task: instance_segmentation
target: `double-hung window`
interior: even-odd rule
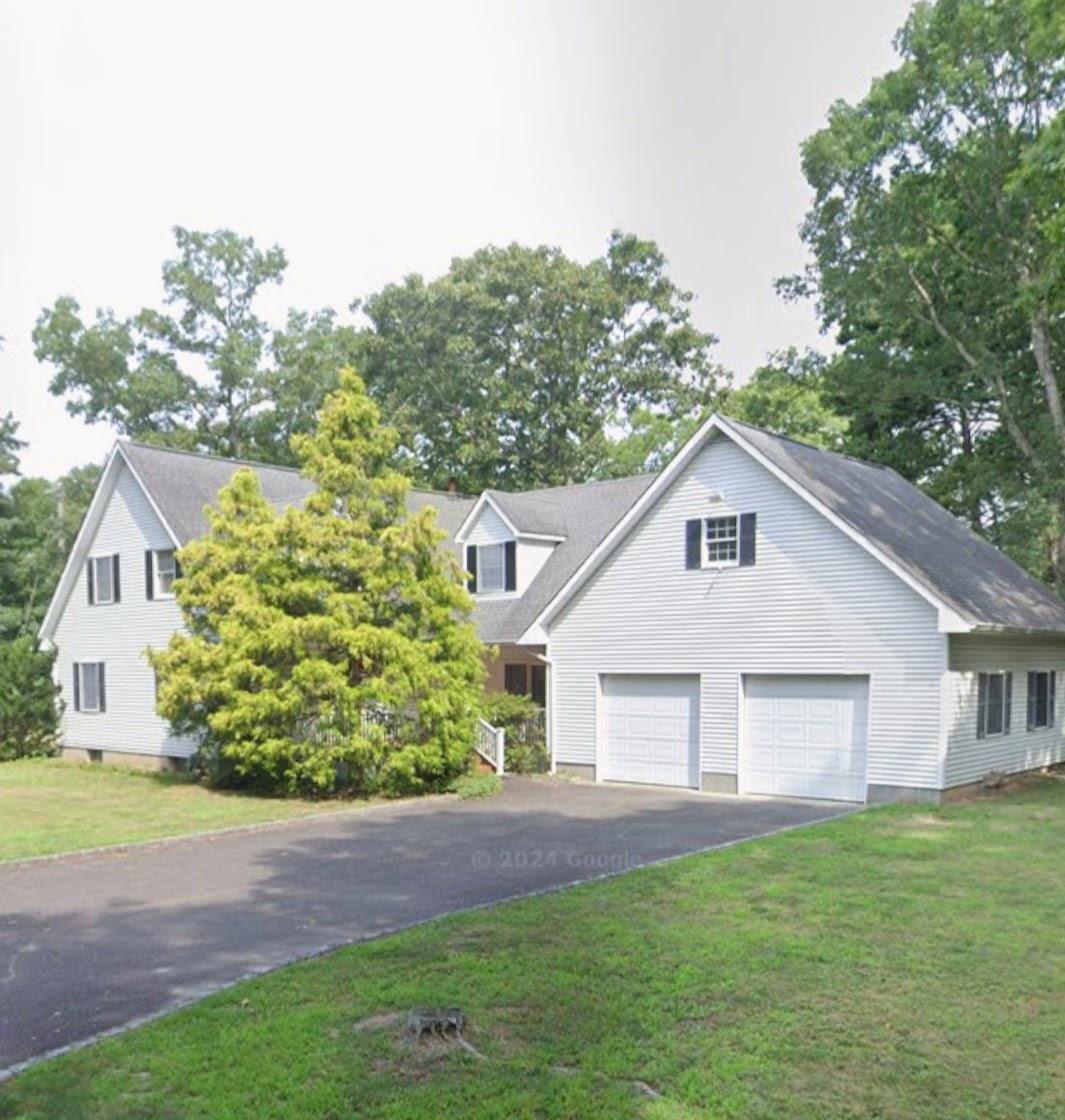
[[[86,569],[88,599],[89,605],[108,605],[120,602],[120,558],[118,554],[90,557],[87,562]]]
[[[477,548],[477,589],[479,593],[503,592],[505,585],[505,543],[482,545]]]
[[[725,565],[738,563],[739,540],[738,517],[734,516],[712,517],[705,519],[705,564],[710,565]]]
[[[977,736],[981,738],[999,735],[1008,735],[1010,731],[1012,700],[1012,672],[1007,672],[978,673]]]
[[[1027,676],[1027,729],[1033,730],[1055,726],[1056,671],[1028,671]]]
[[[173,593],[172,589],[177,573],[176,553],[172,548],[168,550],[158,550],[154,552],[155,570],[155,596],[161,598],[171,597]]]
[[[74,707],[76,711],[86,713],[106,712],[105,665],[101,662],[82,662],[74,664]]]

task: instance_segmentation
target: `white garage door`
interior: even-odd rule
[[[608,780],[692,787],[698,785],[699,676],[605,675],[602,680],[604,748],[604,777]]]
[[[868,678],[824,676],[746,676],[745,681],[745,737],[741,767],[742,792],[854,801],[865,801],[868,705]]]

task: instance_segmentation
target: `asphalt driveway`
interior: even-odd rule
[[[827,803],[711,797],[682,791],[511,778],[501,795],[482,801],[437,799],[388,805],[252,830],[46,861],[0,865],[0,1073],[28,1060],[174,1007],[246,976],[337,945],[373,937],[446,913],[552,888],[845,813],[852,807]]]

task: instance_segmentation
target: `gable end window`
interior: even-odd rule
[[[1012,702],[1012,672],[978,673],[977,724],[977,737],[981,738],[999,735],[1008,735],[1010,731]]]
[[[75,711],[86,713],[101,713],[106,711],[105,664],[100,662],[94,663],[73,663],[74,707]]]
[[[111,555],[90,557],[86,563],[86,577],[88,601],[89,605],[108,605],[120,602],[121,597],[120,578],[120,557],[117,553]]]
[[[147,599],[168,599],[173,597],[173,583],[181,574],[180,565],[177,560],[175,549],[150,551],[145,552],[145,590]]]
[[[1027,729],[1032,730],[1054,727],[1055,721],[1056,671],[1029,671],[1027,675]]]
[[[689,569],[751,566],[755,564],[756,554],[756,513],[743,513],[688,520],[685,525],[685,566]]]

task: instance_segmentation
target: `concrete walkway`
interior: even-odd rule
[[[481,801],[433,798],[246,831],[45,861],[0,865],[0,1074],[28,1060],[180,1005],[257,971],[455,911],[528,894],[845,813],[854,806],[795,801],[718,798],[675,790],[510,778],[502,795]]]

